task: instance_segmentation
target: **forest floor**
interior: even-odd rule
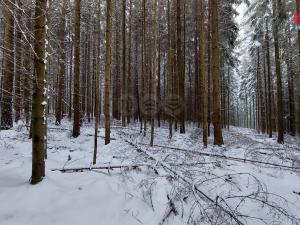
[[[143,224],[147,225],[220,224],[279,224],[284,225],[299,224],[300,206],[300,139],[287,136],[285,145],[276,144],[276,138],[270,139],[265,135],[259,134],[254,130],[232,127],[228,130],[224,129],[225,146],[214,148],[212,136],[209,140],[209,147],[204,150],[201,138],[201,130],[194,126],[187,125],[187,134],[174,133],[172,140],[168,139],[167,124],[155,130],[155,147],[149,147],[149,131],[145,138],[139,131],[139,124],[123,128],[116,123],[112,128],[112,140],[110,145],[104,146],[104,128],[99,130],[98,162],[95,167],[91,165],[93,153],[93,126],[87,124],[82,127],[80,137],[76,139],[72,138],[70,132],[72,124],[66,121],[59,129],[50,121],[48,135],[48,158],[46,162],[46,178],[39,184],[33,187],[29,183],[31,168],[31,142],[28,138],[28,131],[24,125],[16,125],[12,130],[0,132],[0,225],[136,225]],[[70,168],[85,168],[85,170],[66,170]],[[121,167],[113,169],[108,167]],[[65,169],[64,174],[60,170]]]

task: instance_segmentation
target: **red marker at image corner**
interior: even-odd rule
[[[300,12],[296,12],[294,15],[294,21],[296,25],[300,25]]]

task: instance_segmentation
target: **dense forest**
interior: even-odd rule
[[[132,212],[134,222],[124,219],[126,224],[299,224],[299,204],[292,210],[283,207],[281,201],[300,203],[299,194],[300,144],[300,0],[71,0],[0,0],[0,157],[4,157],[0,164],[0,183],[5,183],[18,173],[8,176],[14,167],[6,167],[14,162],[14,154],[23,159],[30,157],[30,164],[23,168],[30,169],[30,184],[49,183],[56,173],[73,174],[106,171],[110,174],[116,169],[125,177],[134,170],[157,174],[155,179],[165,177],[173,188],[167,195],[167,213],[153,216],[156,222],[142,221]],[[267,179],[255,177],[263,171],[270,174],[285,173],[280,175],[285,180],[273,184]],[[143,197],[154,211],[152,184],[140,182],[148,188]],[[236,167],[221,174],[220,168],[228,166],[229,161],[237,163]],[[9,224],[9,216],[1,213],[2,206],[0,201],[0,223]],[[53,224],[95,224],[94,222],[82,223],[59,220]],[[293,183],[288,189],[280,188],[280,183]],[[121,219],[99,224],[121,224]],[[184,214],[185,204],[190,204],[190,213]],[[266,213],[252,212],[253,207],[258,210],[263,207]],[[250,171],[245,171],[244,164],[249,164]],[[172,216],[183,219],[171,221]],[[292,196],[284,196],[279,189]]]

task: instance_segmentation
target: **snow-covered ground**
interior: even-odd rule
[[[107,169],[68,173],[63,173],[52,169],[91,167],[93,151],[93,125],[83,125],[80,138],[75,139],[70,136],[71,123],[65,121],[61,128],[49,129],[48,136],[48,158],[46,162],[46,176],[42,183],[35,186],[29,184],[31,169],[31,142],[28,138],[28,131],[25,126],[19,125],[8,131],[0,131],[0,225],[129,225],[142,224],[151,225],[168,224],[172,225],[193,224],[234,224],[238,223],[255,225],[264,224],[299,224],[296,217],[300,212],[300,139],[287,136],[286,145],[278,145],[275,138],[271,139],[252,130],[233,127],[224,131],[225,147],[213,147],[211,138],[209,148],[203,149],[201,141],[201,130],[189,124],[185,135],[175,133],[173,139],[169,141],[167,125],[155,129],[155,147],[149,147],[149,133],[145,138],[139,131],[139,124],[124,128],[112,126],[112,143],[105,147],[103,138],[104,130],[99,130],[98,162],[96,166],[126,166],[120,169],[108,170]],[[139,165],[132,168],[127,165]],[[49,127],[56,127],[50,122]]]

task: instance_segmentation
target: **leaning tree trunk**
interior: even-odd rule
[[[211,0],[211,22],[212,54],[212,65],[213,87],[213,113],[214,135],[214,144],[217,145],[223,145],[224,143],[222,134],[221,111],[221,105],[220,82],[220,57],[219,40],[218,17],[218,0]]]
[[[40,0],[36,2],[35,11],[35,30],[34,34],[35,40],[35,45],[34,49],[35,51],[34,62],[35,74],[33,82],[33,88],[32,111],[32,171],[31,184],[35,184],[41,181],[45,175],[45,164],[44,160],[45,152],[45,136],[44,138],[46,127],[46,120],[45,116],[46,112],[46,98],[45,94],[46,84],[46,72],[45,67],[46,57],[45,59],[46,53],[46,13],[47,0]]]
[[[1,105],[1,124],[0,129],[9,129],[13,126],[12,103],[13,86],[14,74],[14,53],[13,49],[14,43],[14,23],[13,12],[15,0],[5,0],[4,2],[5,4],[4,10],[5,25],[4,46],[5,52],[4,50],[3,77],[3,84],[2,88],[3,88],[2,94]]]
[[[105,76],[105,93],[104,104],[105,124],[105,143],[106,145],[110,143],[110,73],[111,67],[110,69],[111,61],[111,29],[112,5],[111,0],[107,0],[107,5],[106,26],[106,55]]]
[[[73,131],[73,137],[77,138],[80,134],[80,83],[80,10],[81,0],[76,0],[75,3],[75,50],[74,81],[74,92],[73,105],[74,109],[73,112],[74,116]]]

